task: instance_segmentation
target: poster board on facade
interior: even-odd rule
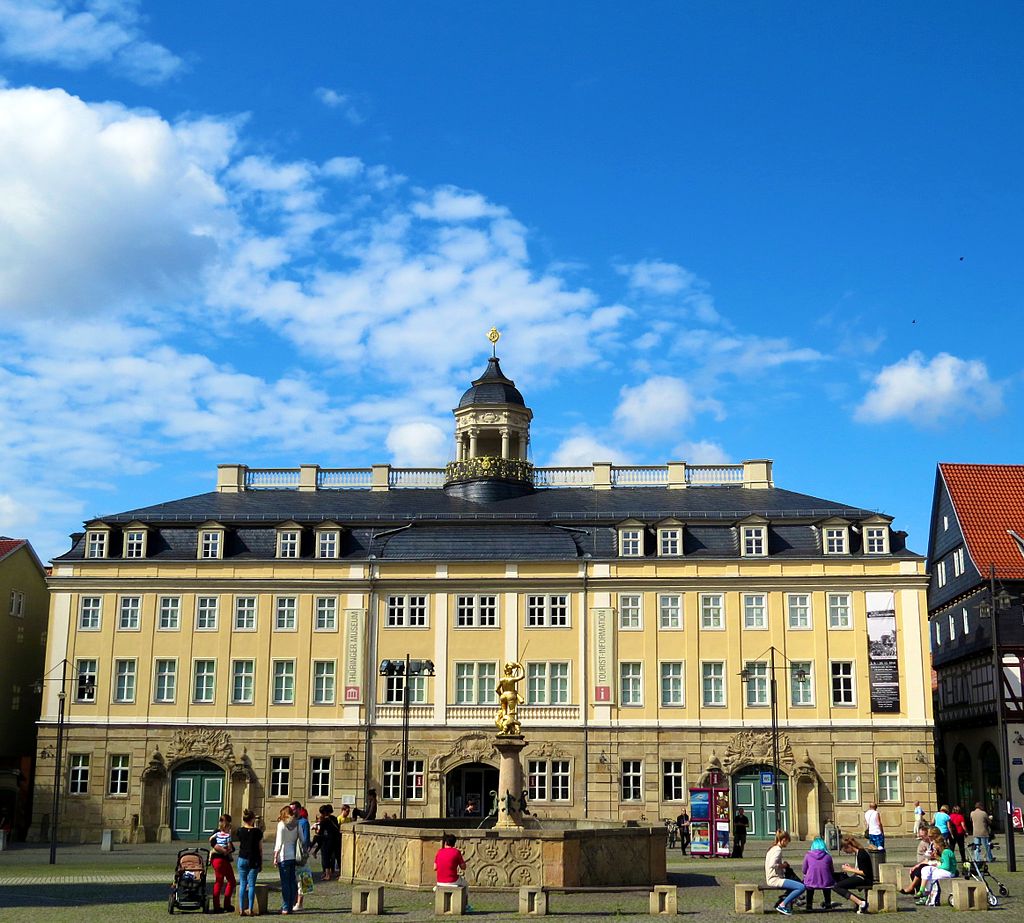
[[[592,640],[594,702],[604,704],[613,704],[615,696],[615,635],[614,614],[612,608],[594,608],[591,612],[593,631]]]
[[[866,592],[868,660],[871,708],[872,713],[899,713],[901,709],[895,597],[894,591]]]
[[[344,647],[343,678],[344,700],[345,704],[361,704],[363,700],[364,648],[364,640],[366,609],[345,609],[344,614]]]

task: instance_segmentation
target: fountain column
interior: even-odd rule
[[[498,790],[498,814],[495,827],[520,829],[524,826],[522,819],[522,796],[525,789],[524,778],[520,755],[528,743],[520,733],[519,735],[499,735],[495,737],[494,747],[500,756]]]

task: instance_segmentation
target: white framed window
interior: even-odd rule
[[[864,528],[864,545],[866,553],[871,554],[884,554],[888,553],[889,547],[889,532],[888,527],[882,526],[869,526]]]
[[[622,706],[643,706],[642,662],[621,662],[620,667],[620,702]]]
[[[254,659],[241,659],[232,661],[232,704],[254,704],[255,698],[254,694],[255,664]]]
[[[456,662],[455,667],[455,682],[456,704],[469,705],[489,705],[496,702],[496,691],[497,671],[495,662]]]
[[[619,630],[637,630],[642,629],[642,598],[640,594],[620,594],[618,598],[619,606]]]
[[[643,530],[639,528],[619,529],[619,550],[620,556],[643,556]]]
[[[196,631],[217,631],[219,601],[218,597],[206,596],[199,596],[196,602]]]
[[[146,557],[146,530],[129,530],[124,533],[123,557],[127,558],[142,558]]]
[[[898,803],[902,801],[900,763],[899,759],[887,759],[877,761],[877,781],[878,801],[888,803]]]
[[[290,705],[295,703],[295,660],[274,660],[272,667],[272,704],[277,705]]]
[[[275,599],[275,616],[274,631],[297,631],[297,597],[291,596],[282,596]]]
[[[938,587],[944,587],[947,581],[946,568],[945,561],[939,561],[936,566],[936,578]]]
[[[68,794],[73,795],[87,795],[89,784],[90,756],[86,754],[71,754],[69,760]]]
[[[215,685],[216,663],[215,659],[196,659],[193,665],[193,702],[197,704],[208,704],[215,702]]]
[[[956,577],[961,576],[965,570],[965,552],[962,545],[953,552],[953,576]]]
[[[277,534],[277,557],[287,559],[298,558],[300,549],[300,532],[297,530],[280,530]]]
[[[812,627],[811,604],[811,598],[809,594],[802,594],[792,593],[787,595],[788,628],[792,630],[807,630]]]
[[[712,707],[726,705],[725,686],[725,663],[720,661],[701,662],[702,700],[702,705]]]
[[[544,801],[548,800],[549,778],[549,765],[547,760],[529,760],[527,764],[529,801]]]
[[[527,600],[527,627],[569,627],[569,607],[567,595],[528,595]]]
[[[659,629],[666,630],[678,630],[683,628],[682,594],[673,593],[669,594],[658,594]]]
[[[552,760],[550,764],[551,776],[551,801],[569,801],[571,797],[571,785],[570,762],[566,760]]]
[[[158,629],[162,631],[175,631],[180,630],[181,614],[181,598],[176,596],[165,596],[159,598],[158,607]]]
[[[81,703],[90,703],[96,701],[96,692],[98,676],[98,662],[95,658],[76,659],[75,673],[77,678],[75,701]]]
[[[290,757],[284,756],[272,756],[270,762],[270,798],[289,798],[290,782]]]
[[[683,760],[663,760],[662,765],[662,801],[685,801],[687,791]]]
[[[792,706],[814,706],[813,662],[809,661],[793,661],[790,666],[790,701]]]
[[[767,555],[766,526],[744,526],[742,529],[742,539],[741,543],[742,555],[746,557],[763,556]]]
[[[337,530],[319,530],[316,534],[316,557],[323,559],[337,559],[339,556],[340,544],[340,532]]]
[[[829,628],[835,630],[853,629],[851,598],[850,593],[828,593],[827,598]]]
[[[387,597],[387,606],[386,627],[427,627],[427,597],[423,595],[392,595]]]
[[[830,666],[832,704],[836,706],[847,706],[856,704],[855,696],[854,663],[850,661],[831,661]]]
[[[529,760],[527,765],[529,801],[539,801],[566,802],[571,800],[571,785],[570,762],[566,760]]]
[[[313,705],[331,705],[335,703],[336,689],[336,674],[337,670],[336,661],[332,660],[313,660]]]
[[[660,699],[662,707],[678,707],[685,705],[684,690],[684,667],[682,661],[665,661],[660,664]]]
[[[114,687],[113,702],[118,703],[131,703],[135,701],[137,668],[135,659],[114,659]]]
[[[317,597],[315,601],[315,618],[314,627],[316,631],[338,631],[338,597]]]
[[[201,530],[199,534],[199,557],[202,559],[221,559],[223,556],[223,530]]]
[[[427,700],[426,695],[426,675],[415,675],[408,677],[396,675],[384,677],[385,703],[390,704],[403,704],[403,696],[406,683],[408,683],[410,704],[425,704]]]
[[[705,630],[724,630],[724,604],[723,595],[719,593],[706,593],[699,596],[699,603],[701,628]]]
[[[682,529],[677,527],[671,527],[658,529],[658,554],[665,557],[678,556],[682,554]]]
[[[560,705],[569,703],[569,662],[538,662],[527,664],[527,702],[532,705]]]
[[[762,593],[743,595],[743,628],[750,630],[763,630],[768,628],[766,595]]]
[[[310,761],[310,797],[314,799],[321,799],[325,800],[331,798],[331,757],[312,757]]]
[[[154,669],[154,703],[174,703],[176,695],[177,661],[172,658],[161,658],[155,660]]]
[[[969,622],[968,609],[964,606],[961,611],[962,611],[962,625],[963,633],[965,637],[969,634]]]
[[[942,627],[941,623],[937,616],[934,623],[935,635],[935,642],[936,646],[941,645],[942,641]]]
[[[255,631],[257,627],[257,596],[237,596],[235,600],[233,627],[235,631]]]
[[[952,611],[948,614],[949,636],[950,642],[956,639],[956,621],[954,613]]]
[[[626,802],[643,800],[643,769],[641,760],[622,760],[620,769],[621,789],[621,800]]]
[[[108,557],[109,535],[106,530],[88,530],[86,536],[86,544],[85,557],[89,559],[100,559]]]
[[[111,754],[109,757],[108,796],[127,796],[129,792],[129,780],[130,758],[129,754]]]
[[[101,629],[102,598],[98,596],[84,596],[80,598],[79,619],[79,630],[88,631],[97,631]]]
[[[768,666],[767,662],[761,661],[748,661],[745,666],[746,706],[751,707],[769,706],[769,689]]]
[[[498,608],[496,595],[459,595],[456,599],[456,626],[461,628],[484,627],[498,627]]]
[[[384,760],[382,795],[383,800],[392,800],[397,801],[401,799],[402,765],[400,760]],[[406,799],[410,801],[419,801],[423,799],[423,789],[424,764],[423,760],[408,760],[405,765],[406,770],[405,777]]]
[[[859,763],[855,760],[842,759],[836,761],[836,801],[843,803],[860,803],[859,776]]]
[[[824,530],[824,542],[823,540],[824,551],[826,555],[838,555],[847,554],[849,545],[848,540],[848,529],[845,527],[826,527]]]
[[[119,607],[118,630],[125,631],[140,631],[141,596],[122,596],[119,601]]]

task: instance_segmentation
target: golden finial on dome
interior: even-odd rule
[[[487,335],[488,340],[492,343],[492,356],[496,356],[496,345],[501,335],[496,327],[492,327]]]

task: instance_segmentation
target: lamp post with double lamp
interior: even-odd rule
[[[996,594],[996,570],[994,564],[990,564],[989,585],[989,600],[979,604],[979,614],[982,619],[991,619],[993,687],[993,694],[999,747],[1007,846],[1006,853],[1007,871],[1016,872],[1016,857],[1014,819],[1008,746],[1004,716],[1004,673],[999,638],[999,614],[1012,606],[1012,599],[1004,587]]]
[[[782,828],[780,820],[779,741],[778,701],[776,673],[779,669],[789,671],[802,683],[809,680],[808,672],[802,668],[793,670],[792,662],[777,648],[772,646],[753,661],[748,661],[748,665],[739,674],[749,691],[751,684],[760,677],[750,667],[766,654],[770,657],[767,667],[769,672],[768,683],[771,731],[772,765],[772,790],[773,796],[772,815],[774,831],[778,832]],[[776,656],[787,662],[777,666]]]
[[[408,795],[408,760],[410,713],[410,699],[409,682],[411,677],[426,676],[433,676],[435,671],[433,662],[429,660],[413,659],[407,654],[404,660],[382,660],[379,669],[379,675],[388,678],[401,678],[402,690],[402,729],[401,752],[400,801],[400,819],[406,820]]]
[[[54,775],[50,830],[49,864],[54,865],[56,860],[58,822],[61,796],[64,729],[68,672],[71,663],[65,658],[57,664],[45,675],[35,682],[34,689],[38,695],[42,693],[44,682],[60,682],[61,686],[58,694],[58,712],[56,745],[54,763]],[[76,673],[76,683],[80,684],[84,698],[95,692],[95,680],[90,676],[80,675]],[[61,672],[59,677],[49,675],[59,668]]]

